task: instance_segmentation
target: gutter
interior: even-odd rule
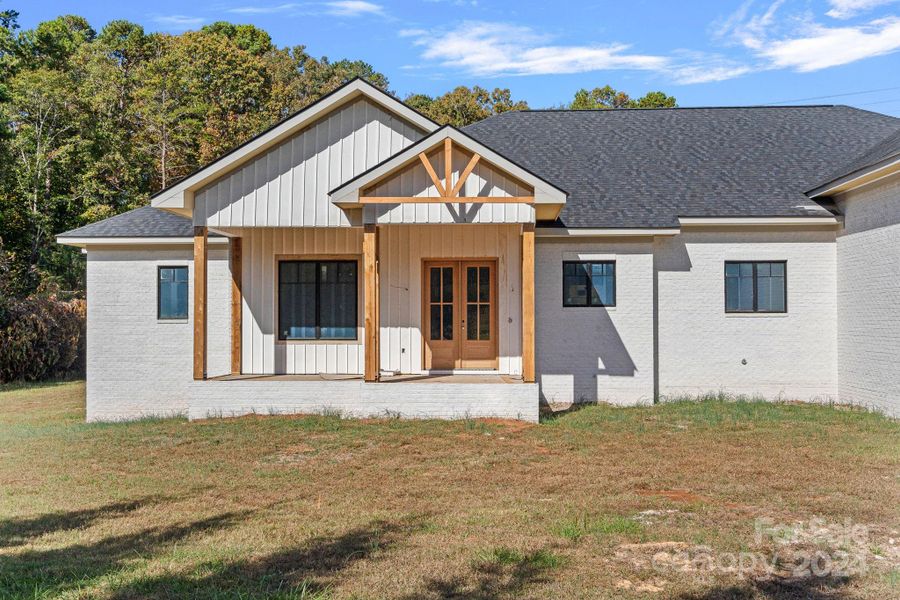
[[[57,236],[56,241],[60,244],[83,248],[89,246],[158,245],[194,245],[194,237],[69,237]],[[227,237],[208,237],[207,243],[211,245],[227,244],[229,240]]]

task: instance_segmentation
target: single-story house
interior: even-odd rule
[[[740,107],[592,111],[538,110],[505,113],[461,129],[437,124],[362,80],[354,80],[159,193],[149,205],[60,235],[58,242],[82,248],[87,258],[87,418],[93,421],[175,414],[198,418],[256,413],[340,412],[352,416],[463,417],[491,416],[537,420],[539,404],[597,401],[628,405],[712,391],[794,400],[851,403],[900,414],[900,119],[844,106]]]

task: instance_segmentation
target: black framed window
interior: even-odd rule
[[[188,318],[188,266],[159,266],[158,271],[158,320],[182,320]]]
[[[783,313],[787,311],[786,278],[786,261],[725,261],[725,312]]]
[[[355,340],[357,336],[357,306],[358,300],[357,277],[357,261],[280,261],[278,267],[278,302],[279,340],[301,340],[322,339]]]
[[[616,306],[615,261],[563,261],[563,307],[584,307],[588,306],[611,307]]]

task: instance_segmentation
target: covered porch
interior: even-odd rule
[[[534,226],[539,210],[559,211],[561,192],[548,193],[534,177],[449,129],[441,136],[432,136],[329,193],[333,203],[347,215],[351,227],[260,227],[223,218],[222,203],[200,191],[195,209],[194,280],[194,395],[190,417],[202,418],[218,410],[231,414],[336,410],[344,414],[372,416],[385,411],[412,417],[495,416],[536,420],[538,401],[534,361]],[[208,330],[207,240],[210,230],[229,237],[231,278],[231,372],[225,377],[209,377],[206,352],[210,336],[227,334]],[[334,290],[340,287],[342,296],[335,301]]]

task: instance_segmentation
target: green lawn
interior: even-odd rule
[[[594,406],[563,414],[536,426],[504,421],[354,421],[331,417],[265,417],[197,422],[165,420],[118,424],[83,423],[84,384],[0,389],[0,598],[621,598],[900,598],[900,424],[877,415],[831,407],[712,400],[627,409]],[[857,525],[855,538],[827,538],[755,537],[757,518],[797,528],[818,517],[833,531],[836,523]],[[829,571],[818,558],[819,577],[793,576],[788,557],[816,553],[836,562]],[[729,570],[729,556],[780,557],[773,573],[757,567]],[[849,576],[832,572],[849,555]]]

